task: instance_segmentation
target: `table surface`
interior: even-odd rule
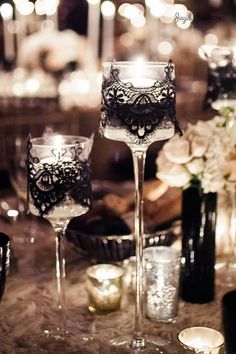
[[[87,343],[83,349],[80,340],[74,335],[64,343],[56,342],[41,335],[44,329],[56,328],[57,322],[57,300],[55,274],[55,253],[54,234],[50,224],[37,218],[21,216],[16,221],[0,217],[0,230],[11,236],[13,253],[11,268],[0,309],[1,314],[0,329],[0,353],[4,354],[61,353],[96,353],[96,350],[89,351]],[[122,334],[132,333],[134,322],[134,298],[125,291],[122,303],[121,310],[105,315],[92,315],[87,308],[88,301],[85,284],[85,272],[88,266],[96,261],[83,256],[70,244],[66,240],[66,309],[67,325],[70,331],[78,335],[93,335],[95,344],[99,345],[112,338]],[[144,323],[144,332],[155,336],[159,335],[176,343],[176,336],[181,329],[192,326],[206,326],[221,330],[221,311],[220,302],[224,293],[230,290],[229,286],[223,285],[224,274],[217,272],[216,287],[216,298],[214,302],[202,305],[179,302],[179,313],[176,323],[172,324],[154,323],[145,318]],[[77,348],[80,342],[80,349]]]

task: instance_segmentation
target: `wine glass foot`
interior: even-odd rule
[[[65,331],[64,333],[56,329],[57,330],[43,330],[43,337],[44,337],[39,346],[41,350],[46,349],[54,350],[55,352],[57,349],[59,354],[61,351],[68,352],[72,354],[79,354],[77,353],[85,354],[98,354],[98,345],[94,339],[94,338],[86,334],[76,334],[69,331]]]
[[[236,264],[234,263],[229,263],[231,264],[226,264],[226,266],[219,270],[218,271],[218,275],[219,283],[224,286],[230,288],[235,286],[236,280]]]
[[[172,354],[178,352],[174,345],[165,339],[159,337],[153,336],[145,336],[144,346],[140,346],[139,348],[133,346],[132,344],[133,340],[132,336],[122,336],[111,340],[107,343],[101,345],[99,352],[101,354],[108,354],[112,353],[113,354],[151,354]]]

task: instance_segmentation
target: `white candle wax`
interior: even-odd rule
[[[95,68],[97,62],[99,50],[99,36],[100,30],[99,32],[100,24],[100,0],[88,0],[88,55],[87,53],[88,59],[88,65],[91,67]]]
[[[25,37],[26,33],[26,27],[25,16],[21,14],[18,10],[15,10],[15,14],[17,23],[18,24],[17,29],[16,36],[17,52],[19,55],[19,49],[20,51],[21,44]]]
[[[11,5],[7,3],[5,3],[1,5],[0,10],[3,20],[3,24],[4,44],[4,53],[5,59],[11,61],[13,60],[15,56],[14,39],[14,34],[9,31],[9,27],[12,21],[13,13],[13,9]]]
[[[101,8],[103,20],[102,44],[102,56],[103,60],[106,60],[110,58],[112,59],[114,56],[114,27],[115,13],[116,9],[114,4],[110,1],[104,1],[102,4]]]
[[[126,80],[123,80],[124,83],[131,83],[134,87],[141,88],[151,87],[155,82],[154,80],[146,78],[140,77],[134,77]]]

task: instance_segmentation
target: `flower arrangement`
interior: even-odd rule
[[[40,31],[27,36],[22,43],[19,53],[19,64],[20,66],[29,70],[34,70],[42,67],[46,72],[53,73],[63,70],[69,63],[77,63],[79,67],[84,68],[86,64],[87,58],[86,54],[88,50],[86,40],[87,39],[71,30],[66,30],[62,31]]]
[[[234,109],[230,108],[226,108],[219,112],[221,113],[212,119],[207,121],[203,121],[199,120],[195,125],[189,124],[183,136],[179,137],[175,136],[164,145],[157,158],[157,177],[165,182],[170,186],[186,188],[194,184],[200,185],[204,193],[214,192],[218,192],[224,189],[233,190],[236,186],[236,113]]]

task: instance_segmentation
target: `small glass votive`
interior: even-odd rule
[[[178,334],[178,340],[183,347],[187,350],[187,353],[210,354],[217,354],[224,353],[224,348],[223,350],[224,342],[224,338],[222,334],[216,330],[210,328],[204,327],[191,327],[183,330]]]
[[[88,307],[91,312],[95,313],[101,313],[113,311],[118,310],[120,306],[122,294],[122,278],[124,273],[123,269],[117,266],[108,264],[100,264],[98,265],[92,266],[87,269],[87,290],[89,299],[89,303]]]
[[[180,266],[180,260],[181,258],[179,250],[164,246],[158,246],[156,247],[149,247],[144,250],[146,281],[146,317],[152,320],[162,322],[174,322],[178,313],[178,294],[179,288]]]

